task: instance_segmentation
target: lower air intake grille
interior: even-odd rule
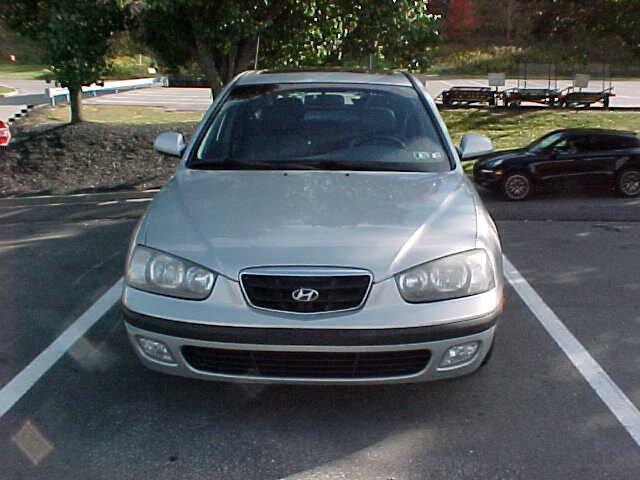
[[[426,350],[375,352],[284,352],[217,349],[202,347],[188,346],[181,349],[185,360],[195,369],[212,373],[247,376],[293,378],[293,377],[327,379],[380,378],[416,374],[425,368],[430,358],[430,352]]]

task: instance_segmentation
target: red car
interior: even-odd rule
[[[9,143],[11,139],[11,133],[8,125],[4,122],[0,120],[0,147],[3,146],[8,146]]]

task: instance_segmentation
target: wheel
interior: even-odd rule
[[[616,189],[621,196],[628,197],[637,197],[640,193],[640,169],[634,169],[626,169],[619,174],[616,180]]]
[[[604,101],[603,99],[603,104],[604,108],[609,108],[610,104],[610,100],[609,96],[605,96]]]
[[[517,172],[515,173],[508,174],[504,180],[502,188],[505,196],[510,200],[518,201],[526,199],[532,193],[533,187],[531,180],[526,174]]]

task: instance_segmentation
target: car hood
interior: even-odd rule
[[[475,192],[464,176],[457,172],[435,173],[405,173],[310,171],[209,171],[181,169],[157,196],[148,210],[137,242],[186,258],[237,280],[242,269],[261,266],[331,266],[364,268],[372,272],[377,282],[412,266],[450,254],[475,248],[476,230]]]
[[[507,150],[495,152],[483,156],[478,158],[477,161],[479,167],[486,167],[490,168],[496,164],[521,158],[526,157],[530,155],[526,149],[514,149],[510,150]]]

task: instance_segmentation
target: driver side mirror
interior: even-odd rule
[[[158,135],[154,143],[154,148],[157,152],[172,156],[176,156],[180,157],[186,148],[186,144],[183,135],[177,132],[164,132]]]
[[[486,136],[478,134],[464,134],[460,142],[459,150],[460,158],[464,160],[493,152],[493,145],[491,140]]]

